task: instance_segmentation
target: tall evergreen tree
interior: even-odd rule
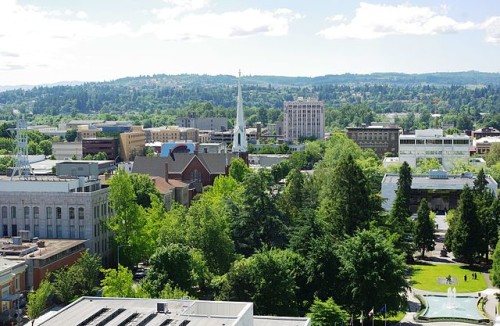
[[[481,225],[477,215],[477,207],[475,203],[473,194],[471,189],[466,185],[461,194],[457,211],[458,215],[458,219],[453,233],[452,246],[451,250],[452,250],[456,258],[462,259],[470,264],[473,264],[475,258],[481,249],[481,241],[482,237],[481,230]]]
[[[405,160],[399,169],[398,189],[397,190],[400,194],[400,196],[404,199],[404,203],[408,210],[408,216],[410,216],[410,204],[411,190],[412,180],[411,169],[408,163]]]
[[[330,225],[332,233],[341,236],[354,234],[356,230],[366,228],[369,221],[377,210],[377,208],[371,195],[366,178],[360,168],[356,163],[350,154],[345,158],[340,160],[338,164],[330,175],[330,180],[325,181],[322,191],[323,193],[323,198],[320,204],[320,214],[326,222]]]
[[[415,245],[421,252],[421,257],[423,258],[426,250],[429,251],[434,250],[435,244],[435,240],[434,229],[433,224],[430,217],[430,210],[426,199],[424,198],[420,203],[417,213],[417,218],[414,231],[414,239]]]
[[[481,169],[477,175],[475,180],[474,181],[473,189],[475,194],[483,195],[487,190],[488,182],[486,179],[486,176],[483,169]]]

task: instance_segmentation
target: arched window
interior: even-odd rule
[[[2,206],[2,218],[7,218],[7,210],[8,212],[7,206]]]
[[[83,207],[79,207],[78,210],[78,218],[80,219],[84,219],[84,209]]]
[[[194,182],[201,182],[201,172],[200,174],[199,170],[195,169],[195,170],[191,172],[191,181]]]
[[[69,210],[69,219],[75,219],[75,209],[74,207],[70,207]]]

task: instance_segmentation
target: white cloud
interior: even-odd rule
[[[300,14],[294,12],[286,8],[281,8],[271,11],[250,8],[245,10],[216,13],[209,10],[210,4],[208,0],[165,0],[167,6],[161,9],[157,9],[152,12],[159,21],[146,24],[139,30],[139,35],[152,34],[163,40],[185,40],[209,38],[229,38],[246,36],[260,34],[274,36],[287,35],[290,23],[296,19],[301,18]]]
[[[77,44],[82,41],[113,36],[131,34],[128,25],[124,23],[99,24],[86,21],[87,14],[82,11],[63,10],[59,11],[45,11],[37,7],[18,4],[16,0],[1,0],[0,5],[0,31],[2,31],[0,47],[0,52],[16,53],[15,57],[10,56],[8,60],[0,58],[0,70],[20,69],[24,67],[33,67],[42,64],[50,65],[58,62],[63,55],[64,50]]]
[[[336,14],[338,15],[335,15],[331,17],[327,17],[326,20],[329,21],[334,22],[345,21],[346,19],[346,17],[345,16],[341,14]]]
[[[488,19],[482,24],[482,28],[486,31],[486,42],[500,44],[500,16],[493,16]]]
[[[362,2],[351,21],[347,23],[341,23],[334,25],[317,33],[327,39],[372,39],[381,38],[390,35],[430,35],[442,33],[450,33],[477,28],[477,25],[470,21],[462,22],[457,21],[443,14],[439,14],[430,7],[414,6],[408,4],[396,5],[370,4]],[[440,10],[446,11],[444,7]]]

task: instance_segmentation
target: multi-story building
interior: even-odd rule
[[[194,116],[189,117],[181,117],[176,119],[176,123],[179,127],[190,128],[195,128],[201,130],[226,131],[228,124],[228,119],[224,117],[216,117],[198,118]]]
[[[83,139],[92,138],[96,138],[98,133],[102,131],[102,129],[93,127],[94,128],[89,128],[89,126],[85,125],[81,125],[83,126],[78,126],[77,133],[77,141],[82,141]]]
[[[476,154],[483,156],[489,153],[491,148],[492,144],[499,143],[500,143],[500,138],[499,136],[495,137],[491,137],[487,136],[488,137],[483,137],[479,139],[474,139],[474,141],[473,142],[475,146]]]
[[[52,145],[52,152],[54,156],[57,160],[72,159],[70,158],[76,157],[76,159],[82,159],[83,151],[82,142],[54,142]]]
[[[284,106],[284,133],[285,141],[296,141],[303,137],[314,137],[318,139],[324,139],[324,103],[316,99],[298,97],[296,101],[285,101]]]
[[[170,126],[166,127],[148,128],[144,130],[146,136],[146,140],[148,143],[155,142],[160,142],[162,143],[180,141],[187,141],[198,142],[198,137],[199,131],[195,128],[180,128],[177,126]]]
[[[488,127],[484,128],[480,128],[471,132],[471,137],[477,140],[482,138],[485,137],[496,137],[500,136],[500,131],[492,127]]]
[[[368,126],[362,127],[347,127],[347,137],[355,142],[359,146],[364,149],[369,148],[374,150],[379,157],[383,157],[387,153],[398,154],[400,127]]]
[[[141,130],[133,130],[135,131],[120,133],[120,158],[124,161],[128,161],[133,160],[134,157],[138,155],[142,155],[144,151],[146,140],[145,132]]]
[[[18,177],[0,176],[0,214],[2,222],[1,234],[5,237],[17,236],[23,230],[29,232],[29,238],[35,237],[53,239],[87,239],[86,245],[92,253],[97,253],[106,258],[109,252],[109,240],[110,234],[105,224],[111,213],[108,197],[109,190],[107,186],[103,186],[98,178],[99,168],[98,163],[82,161],[78,162],[66,161],[56,164],[56,176]]]
[[[405,161],[413,168],[417,167],[421,159],[435,158],[440,162],[445,170],[451,169],[455,163],[462,161],[462,162],[469,163],[471,142],[470,137],[464,134],[460,135],[443,135],[443,129],[427,129],[423,130],[416,130],[414,135],[400,135],[399,140],[399,157],[401,162]]]
[[[83,157],[89,155],[93,155],[97,154],[101,152],[106,154],[108,160],[115,160],[118,156],[118,140],[113,138],[88,138],[82,140],[82,153]]]
[[[3,257],[0,257],[0,280],[1,308],[0,319],[2,322],[12,320],[16,313],[15,308],[19,307],[19,304],[22,299],[22,293],[27,291],[25,278],[27,266],[24,260],[9,260]]]

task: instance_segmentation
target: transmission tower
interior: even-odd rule
[[[26,179],[31,175],[31,169],[28,157],[28,141],[27,124],[22,118],[18,120],[16,127],[16,146],[17,150],[16,157],[16,164],[12,172],[11,181],[15,176]]]

